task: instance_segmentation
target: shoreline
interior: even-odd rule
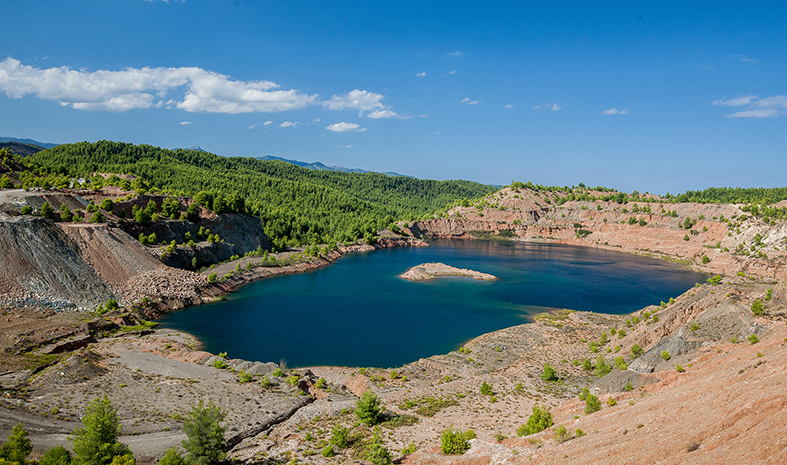
[[[362,244],[343,247],[325,256],[320,256],[309,261],[290,265],[255,268],[250,271],[243,271],[221,283],[214,285],[213,289],[219,289],[210,299],[192,306],[214,303],[221,300],[224,296],[237,290],[242,286],[274,276],[306,272],[318,269],[332,264],[348,253],[361,252],[371,252],[386,248],[416,246],[428,246],[426,239],[410,240],[404,241],[388,241],[383,244],[368,245]],[[556,307],[547,309],[537,315],[525,316],[522,323],[517,324],[489,332],[483,333],[460,342],[449,353],[461,347],[500,331],[509,330],[518,326],[538,323],[538,316],[551,320],[566,312],[579,312],[614,317],[633,314],[649,307],[645,306],[624,314],[603,313]],[[528,238],[500,238],[452,237],[430,237],[429,240],[488,240],[533,243],[554,244],[570,246],[589,247],[602,250],[621,252],[641,256],[645,255],[609,246],[594,244],[573,243],[558,239],[542,239],[532,240]],[[234,265],[247,263],[260,258],[243,258],[226,263],[214,270],[205,270],[204,275],[209,271],[234,269]],[[196,341],[195,350],[204,351],[204,343],[195,335],[177,328],[160,328],[185,333]],[[291,369],[309,370],[318,367],[345,368],[358,368],[344,365],[322,365],[295,366]],[[155,316],[154,321],[167,312],[187,310],[191,305],[179,308],[168,309]],[[421,359],[447,355],[446,353],[436,353],[421,357]],[[671,263],[683,264],[651,255],[650,257]],[[400,365],[407,366],[419,361],[413,360]],[[683,266],[690,271],[708,274],[707,273]],[[278,363],[274,361],[260,361],[264,363]],[[288,254],[298,253],[297,249]],[[683,292],[689,292],[691,287]]]

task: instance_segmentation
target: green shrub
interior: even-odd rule
[[[546,406],[542,407],[534,404],[531,416],[529,418],[526,424],[521,425],[517,430],[517,434],[519,437],[537,433],[546,429],[553,425],[553,417],[550,409]]]
[[[320,454],[324,457],[329,458],[335,456],[334,446],[330,444],[323,448]]]
[[[20,210],[20,214],[25,215],[31,215],[33,210],[32,207],[28,205],[24,205]]]
[[[680,364],[676,364],[676,371],[680,373],[686,372],[685,371],[685,370]]]
[[[379,398],[371,391],[367,390],[362,395],[360,399],[356,403],[355,414],[360,421],[368,426],[373,426],[379,424],[382,415],[379,403]]]
[[[710,262],[710,258],[706,255],[703,255],[702,260],[702,264],[708,264]]]
[[[42,217],[49,219],[54,219],[55,212],[54,210],[48,202],[45,202],[42,206],[39,211]]]
[[[106,394],[103,398],[96,399],[89,404],[85,414],[82,418],[83,427],[76,428],[72,434],[73,448],[75,455],[75,462],[102,465],[109,464],[115,456],[124,455],[128,450],[127,446],[118,442],[117,439],[120,429],[119,419]]]
[[[248,383],[252,381],[253,381],[253,376],[243,370],[240,370],[238,374],[238,379],[241,384]]]
[[[753,345],[759,342],[759,340],[756,334],[752,334],[746,339],[748,339],[751,345]]]
[[[603,356],[599,356],[596,361],[595,373],[598,378],[601,378],[611,372],[612,368],[613,367],[609,366]]]
[[[568,431],[564,425],[559,425],[555,430],[553,436],[553,440],[558,443],[562,443],[573,439],[573,433],[572,435],[569,429]]]
[[[211,284],[216,284],[217,280],[217,273],[212,273],[208,275],[208,282]]]
[[[543,370],[541,374],[541,379],[547,382],[555,382],[560,379],[555,369],[545,362]]]
[[[62,446],[57,446],[47,450],[39,461],[38,465],[70,465],[72,461],[72,457],[70,452]],[[181,464],[163,464],[166,465],[183,465]]]
[[[5,459],[9,463],[15,463],[24,465],[26,463],[25,459],[32,451],[31,441],[28,437],[28,433],[24,429],[21,423],[17,423],[13,427],[11,432],[7,439],[7,441],[0,449],[0,460]]]
[[[346,427],[337,424],[334,426],[329,443],[343,449],[349,447],[348,430]]]
[[[631,353],[632,357],[636,358],[640,356],[644,353],[644,351],[639,344],[634,344],[631,349]]]
[[[630,382],[630,380],[625,387],[624,390],[629,392],[633,390],[634,389]]]
[[[720,275],[715,275],[712,277],[707,279],[707,282],[712,285],[717,285],[721,283],[721,279],[722,279]]]
[[[689,327],[689,329],[693,332],[697,331],[698,329],[698,325],[695,323],[691,323]]]
[[[371,441],[367,446],[365,452],[366,459],[373,463],[375,465],[390,465],[392,462],[392,458],[390,452],[382,445],[382,439],[378,426],[375,430]]]
[[[277,368],[270,374],[275,377],[282,377],[283,373],[283,372],[282,368]]]
[[[582,390],[578,397],[580,401],[585,401],[585,400],[590,393],[589,394],[589,389],[586,387],[582,389]]]
[[[582,430],[578,428],[577,428],[575,432],[575,437],[581,437],[586,435],[586,433]]]
[[[670,360],[671,357],[668,351],[662,351],[661,355],[662,356],[660,357],[666,361]]]
[[[452,426],[449,426],[441,435],[441,450],[443,454],[460,455],[467,451],[471,446],[466,438],[467,434],[454,430]]]
[[[172,447],[166,451],[163,457],[158,461],[158,465],[185,465],[185,461],[176,447]]]
[[[631,319],[632,324],[635,325],[639,323],[640,322],[640,318],[636,316],[633,316]]]
[[[490,384],[485,381],[483,381],[481,386],[480,388],[480,392],[481,394],[490,396],[493,395],[493,390],[491,384]]]
[[[588,415],[601,410],[601,405],[598,397],[592,394],[588,394],[585,398],[585,402],[584,413]]]
[[[754,316],[763,316],[765,313],[764,306],[761,300],[757,298],[751,306],[751,310]]]
[[[617,333],[618,337],[622,339],[623,338],[626,336],[626,331],[622,329],[621,329],[617,331]]]
[[[614,397],[610,396],[608,400],[607,401],[607,405],[611,407],[617,405],[617,402]]]
[[[593,368],[592,364],[589,359],[584,359],[583,363],[582,364],[583,370],[588,371],[589,371]]]
[[[766,294],[764,300],[767,301],[771,300],[772,296],[773,288],[768,288],[766,292]]]
[[[189,413],[183,424],[183,431],[188,438],[181,443],[188,454],[185,462],[196,465],[216,464],[223,462],[226,456],[225,449],[224,428],[219,424],[226,418],[226,413],[211,400],[206,407],[201,399]]]
[[[619,356],[614,359],[614,368],[619,370],[624,371],[628,368],[623,357]]]
[[[219,358],[218,358],[214,360],[213,365],[216,368],[222,370],[227,368],[227,365],[225,361]]]
[[[400,453],[403,456],[416,452],[418,450],[414,442],[409,443],[405,448],[404,447]]]

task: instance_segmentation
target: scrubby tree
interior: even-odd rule
[[[517,430],[517,436],[524,436],[534,434],[542,431],[553,425],[553,417],[550,409],[546,406],[542,407],[538,405],[533,405],[532,413],[525,425],[520,426]]]
[[[383,445],[382,437],[378,426],[376,427],[373,436],[372,440],[367,447],[365,452],[366,454],[366,458],[375,465],[390,465],[392,462],[391,454]]]
[[[45,202],[40,209],[40,213],[42,217],[49,219],[54,219],[54,218],[55,211],[54,210],[48,202]]]
[[[0,189],[10,189],[14,188],[14,184],[9,177],[5,174],[0,178]]]
[[[631,348],[631,353],[632,357],[636,358],[642,355],[644,352],[642,348],[639,344],[633,344]]]
[[[164,215],[168,217],[173,218],[178,212],[180,208],[180,205],[176,197],[167,197],[162,204],[161,210]]]
[[[585,403],[584,414],[591,414],[601,410],[601,405],[599,400],[597,396],[592,394],[585,395]]]
[[[560,379],[555,369],[545,362],[543,370],[541,374],[541,378],[546,382],[554,382]]]
[[[47,450],[39,461],[37,465],[70,465],[72,461],[71,453],[63,446],[57,446]]]
[[[19,422],[14,426],[5,444],[0,448],[0,458],[12,462],[19,464],[24,464],[27,456],[32,450],[31,442],[28,438],[28,434]]]
[[[765,313],[764,307],[762,302],[760,299],[756,299],[752,304],[751,306],[751,310],[754,316],[763,316]]]
[[[117,441],[117,437],[121,428],[116,412],[106,395],[102,398],[96,399],[89,404],[85,414],[82,419],[83,426],[78,428],[72,433],[71,437],[75,454],[75,461],[81,465],[109,465],[115,456],[124,455],[129,452],[127,446]]]
[[[467,451],[471,447],[468,441],[469,431],[465,433],[453,429],[453,426],[449,426],[441,435],[441,450],[443,454],[460,455]]]
[[[188,438],[181,443],[188,454],[185,461],[190,465],[213,465],[221,462],[226,458],[224,434],[225,428],[220,425],[226,416],[225,412],[211,401],[205,406],[202,399],[189,413],[183,425],[183,430]]]
[[[379,403],[379,399],[372,391],[368,390],[362,394],[360,399],[356,403],[356,407],[355,411],[356,415],[360,421],[368,426],[373,426],[378,424],[381,419],[381,412]]]
[[[185,462],[182,456],[175,446],[166,451],[163,457],[159,460],[158,465],[185,465]]]

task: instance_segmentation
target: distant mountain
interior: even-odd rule
[[[283,161],[291,164],[308,169],[317,170],[335,171],[351,173],[366,173],[371,171],[354,168],[348,168],[340,166],[328,166],[320,162],[314,162],[310,163],[268,155],[264,156],[256,157],[257,159],[265,161]],[[405,175],[393,172],[383,172],[379,174],[383,174],[394,177],[399,176],[411,178],[415,178],[413,176]]]
[[[15,142],[23,144],[32,145],[38,146],[44,149],[55,147],[60,144],[44,143],[30,139],[24,139],[9,137],[0,137],[0,142]]]
[[[184,150],[186,150],[203,152],[207,152],[205,150],[198,146],[192,146],[194,147],[189,147]]]
[[[0,149],[9,149],[13,154],[18,155],[23,157],[37,153],[45,149],[41,146],[30,144],[26,144],[18,142],[12,141],[6,142],[0,142]]]

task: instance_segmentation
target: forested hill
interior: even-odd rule
[[[268,234],[275,240],[303,243],[351,240],[376,231],[396,219],[409,220],[428,216],[444,208],[455,200],[479,198],[494,191],[494,187],[467,181],[439,181],[389,176],[377,173],[351,173],[309,170],[284,162],[235,157],[221,157],[210,153],[183,149],[170,150],[149,146],[107,141],[63,144],[28,157],[28,161],[52,173],[88,178],[95,172],[131,174],[139,177],[149,185],[175,194],[193,196],[203,191],[227,197],[236,191],[247,200],[246,209],[249,214],[261,216]]]

